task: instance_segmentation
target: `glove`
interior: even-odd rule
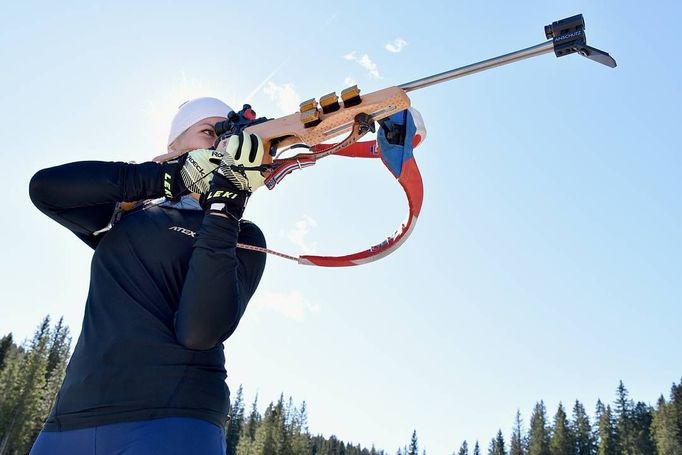
[[[200,200],[200,204],[207,214],[215,214],[229,217],[239,221],[242,216],[251,193],[248,191],[237,188],[233,182],[223,175],[216,172],[211,181],[210,187],[207,193],[202,194]]]
[[[210,214],[219,214],[238,220],[242,217],[246,204],[251,193],[264,185],[264,178],[259,169],[261,165],[264,153],[262,141],[257,135],[242,132],[237,135],[231,135],[221,140],[210,160],[218,168],[211,182],[208,193],[200,199],[200,203],[206,212]]]
[[[237,135],[231,135],[221,140],[216,148],[216,152],[211,158],[212,162],[219,165],[216,173],[225,177],[238,189],[252,193],[264,185],[265,178],[261,173],[261,166],[264,154],[264,149],[262,141],[257,135],[242,132]]]
[[[184,154],[176,159],[162,163],[163,188],[164,194],[168,199],[174,199],[188,192],[203,194],[209,190],[210,184],[210,175],[219,165],[214,163],[216,157],[217,151],[206,149],[197,149]]]

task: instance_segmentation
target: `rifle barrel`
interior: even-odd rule
[[[483,71],[489,69],[547,53],[552,52],[554,48],[552,39],[549,41],[521,50],[458,68],[403,84],[398,86],[406,92],[412,91],[457,78]]]

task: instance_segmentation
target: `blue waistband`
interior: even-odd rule
[[[155,453],[162,453],[166,455],[184,454],[213,455],[225,455],[226,449],[224,429],[204,420],[184,417],[170,417],[157,419],[106,425],[69,431],[55,432],[41,431],[29,455],[107,455],[111,454],[144,455]]]

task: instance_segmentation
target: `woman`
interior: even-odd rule
[[[41,211],[70,230],[94,250],[89,291],[82,330],[66,372],[66,376],[49,417],[30,454],[225,454],[224,430],[229,404],[222,342],[233,333],[263,274],[265,254],[235,248],[237,242],[265,246],[263,234],[255,224],[240,219],[249,196],[264,182],[258,171],[234,172],[232,165],[259,166],[263,155],[262,141],[254,135],[237,135],[224,140],[216,150],[208,150],[216,140],[213,124],[226,118],[231,108],[215,98],[199,98],[183,104],[172,121],[167,150],[178,158],[164,163],[78,162],[41,170],[30,180],[30,198]],[[163,197],[171,198],[161,205],[122,212],[122,203]]]

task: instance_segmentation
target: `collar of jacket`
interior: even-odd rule
[[[190,195],[184,195],[177,201],[167,200],[158,205],[161,207],[165,207],[172,208],[180,210],[203,210],[198,202],[195,198]]]

